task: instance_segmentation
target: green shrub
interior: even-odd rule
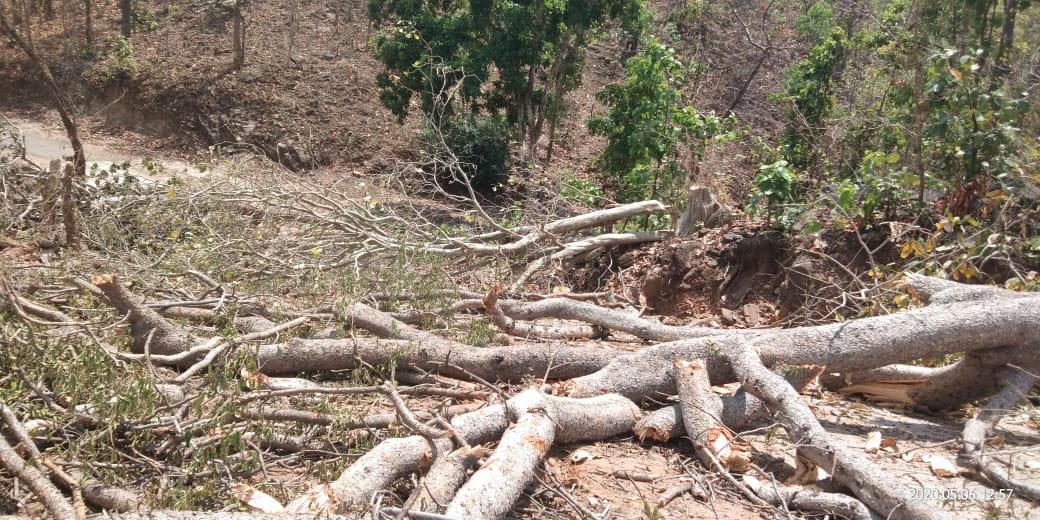
[[[767,218],[771,219],[776,213],[779,205],[791,200],[792,188],[795,178],[795,174],[790,168],[788,162],[783,159],[779,159],[772,163],[761,165],[754,179],[754,187],[751,195],[753,204],[757,207],[760,201],[764,199],[766,203]]]
[[[510,128],[503,118],[492,116],[469,116],[443,120],[439,129],[429,128],[424,132],[421,139],[424,152],[440,159],[437,175],[449,185],[463,183],[457,175],[462,174],[475,191],[487,193],[494,190],[508,179],[510,152],[509,142]]]
[[[108,74],[111,79],[131,79],[136,73],[138,68],[138,64],[136,59],[132,42],[129,38],[118,36],[113,42],[112,49],[108,56]]]

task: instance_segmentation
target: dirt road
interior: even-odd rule
[[[185,161],[163,157],[157,154],[131,153],[119,150],[116,143],[96,144],[95,140],[84,138],[84,150],[88,162],[87,167],[89,172],[95,165],[101,169],[107,169],[113,165],[129,161],[131,174],[155,180],[159,180],[175,176],[201,176],[205,173]],[[6,122],[15,128],[15,135],[0,135],[0,146],[7,146],[15,138],[24,144],[26,158],[45,169],[52,159],[66,159],[72,156],[71,145],[65,134],[61,131],[41,122],[19,118],[0,112],[0,123]],[[146,161],[162,166],[161,171],[145,166]]]

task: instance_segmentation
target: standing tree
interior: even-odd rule
[[[132,0],[120,0],[119,2],[121,17],[121,32],[123,37],[129,39],[132,34],[133,23],[132,10]]]
[[[418,94],[422,110],[437,124],[445,117],[452,117],[457,107],[445,105],[439,110],[436,98],[459,83],[460,89],[453,94],[472,111],[505,115],[514,126],[515,136],[528,160],[533,160],[547,120],[550,124],[561,97],[580,72],[585,50],[597,32],[608,22],[636,23],[642,5],[636,0],[614,0],[592,3],[573,0],[553,2],[543,0],[472,2],[399,2],[387,0],[370,0],[369,13],[375,24],[394,23],[376,38],[376,55],[387,68],[378,78],[383,104],[401,118],[405,117],[412,96]]]
[[[234,0],[232,10],[233,38],[233,69],[240,69],[244,65],[245,57],[245,30],[244,19],[242,13],[242,4],[244,0]]]
[[[841,66],[846,46],[844,31],[839,27],[833,27],[828,35],[812,48],[807,58],[797,63],[786,72],[784,80],[786,98],[793,105],[788,114],[788,121],[782,141],[781,154],[794,167],[803,171],[816,169],[821,155],[817,143],[823,128],[824,120],[834,103],[833,92],[835,71]]]
[[[663,45],[655,38],[650,38],[641,54],[630,59],[626,65],[627,81],[621,85],[610,85],[597,94],[598,99],[610,107],[609,115],[590,118],[589,129],[594,134],[608,137],[607,148],[599,159],[603,167],[622,182],[619,197],[622,201],[662,198],[676,203],[689,175],[695,171],[708,141],[723,132],[725,122],[713,114],[700,114],[693,107],[682,104],[680,91],[684,65],[676,58],[674,50]],[[690,147],[692,164],[682,164],[683,147]]]
[[[94,45],[93,24],[93,9],[92,0],[84,0],[85,26],[85,41],[88,51],[92,50]]]
[[[868,197],[877,183],[916,188],[918,204],[923,203],[927,182],[946,191],[944,206],[955,215],[966,215],[983,198],[991,181],[1014,171],[1022,117],[1028,113],[1025,97],[1017,94],[1029,90],[1028,86],[1009,84],[1007,80],[1014,66],[1015,25],[1018,13],[1030,7],[1033,2],[1010,0],[982,0],[965,3],[950,2],[896,2],[889,5],[878,18],[878,28],[855,36],[865,48],[876,53],[880,71],[890,79],[876,106],[863,107],[864,121],[846,135],[848,169],[857,174],[862,198]],[[890,156],[890,165],[881,170],[870,168],[872,156]],[[913,179],[901,173],[913,172]]]

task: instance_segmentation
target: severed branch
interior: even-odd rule
[[[892,383],[892,382],[901,383],[907,382],[918,383],[935,375],[941,371],[948,370],[949,367],[932,368],[924,366],[895,364],[861,371],[839,374],[835,373],[821,374],[820,383],[826,390],[837,391],[849,387],[881,382]],[[857,392],[853,388],[847,392]]]
[[[633,427],[633,432],[642,442],[648,438],[658,442],[667,442],[686,434],[683,418],[681,402],[655,410],[643,416]],[[722,406],[718,416],[724,426],[731,430],[739,430],[749,423],[770,415],[770,411],[764,402],[741,388],[733,395],[724,395],[719,398]],[[772,370],[780,374],[800,393],[821,371],[822,367],[810,365],[801,367],[775,366]]]
[[[608,309],[601,306],[565,298],[549,298],[534,302],[522,302],[514,300],[497,300],[497,306],[506,317],[512,320],[533,320],[544,318],[566,319],[580,321],[591,324],[605,331],[613,330],[628,333],[642,339],[653,341],[672,341],[688,338],[705,336],[719,333],[718,329],[707,327],[691,327],[666,325],[656,321],[644,319],[634,314],[614,309]]]
[[[864,318],[842,323],[771,331],[767,330],[721,331],[714,336],[663,343],[617,357],[596,373],[574,378],[561,384],[558,393],[575,396],[596,395],[605,391],[617,392],[638,401],[676,393],[671,364],[674,358],[705,358],[713,385],[734,381],[732,369],[718,353],[748,342],[761,346],[762,361],[768,364],[821,365],[829,372],[852,372],[932,356],[961,352],[988,351],[986,370],[965,373],[956,401],[935,404],[955,406],[963,402],[987,397],[996,391],[975,376],[988,376],[1001,366],[992,363],[1028,363],[1037,356],[1034,338],[1040,337],[1040,322],[1034,318],[1040,307],[1040,297],[1034,294],[1028,297],[998,298],[977,304],[967,303],[939,304],[883,316]]]
[[[698,458],[705,467],[712,467],[712,460],[718,458],[724,468],[729,469],[729,459],[732,452],[732,436],[719,419],[723,404],[712,391],[703,360],[677,360],[673,361],[683,424]]]
[[[0,434],[0,463],[9,472],[27,485],[43,503],[49,513],[58,520],[79,520],[76,511],[63,494],[48,480],[47,476],[33,465],[26,462],[8,442],[4,436]],[[4,421],[19,438],[32,458],[39,457],[39,452],[27,435],[24,428],[7,406],[6,403],[0,402],[0,408],[4,411],[3,415]]]
[[[783,485],[775,481],[764,483],[749,475],[745,475],[743,480],[759,497],[776,506],[786,506],[802,511],[827,513],[852,520],[879,520],[883,518],[873,512],[860,501],[850,496],[838,493],[828,493],[808,490],[803,488]]]
[[[442,430],[433,427],[422,423],[408,407],[397,390],[395,385],[387,381],[380,387],[380,391],[390,399],[396,410],[401,423],[415,433],[430,439],[445,438],[454,436],[454,432],[449,428]]]
[[[723,352],[747,390],[766,402],[771,408],[777,411],[778,418],[793,442],[800,446],[799,454],[803,454],[819,467],[826,468],[836,481],[850,488],[860,500],[872,509],[891,519],[942,519],[949,518],[937,503],[925,500],[910,500],[911,495],[908,489],[883,472],[875,465],[850,449],[838,443],[825,431],[806,404],[788,383],[768,370],[749,345],[740,343]]]
[[[497,404],[454,417],[449,423],[455,439],[472,447],[499,439],[498,448],[456,493],[445,514],[453,518],[499,518],[509,510],[553,443],[603,439],[622,433],[632,426],[638,411],[632,402],[614,394],[585,399],[574,399],[545,395],[532,388],[512,398],[505,404]],[[449,438],[431,439],[418,435],[384,441],[360,458],[333,482],[315,487],[286,507],[289,512],[321,514],[326,511],[346,512],[366,504],[372,493],[389,487],[395,480],[411,473],[431,471],[430,462],[458,448]],[[457,481],[457,469],[448,468],[431,473],[433,480]],[[479,456],[479,452],[460,452],[460,457]],[[442,497],[450,495],[450,491],[442,488],[435,495]]]
[[[554,442],[562,443],[609,438],[628,430],[635,421],[638,410],[632,402],[620,396],[608,395],[585,399],[572,399],[546,395],[534,389],[529,389],[510,399],[507,404],[510,418],[515,425],[503,434],[497,449],[471,478],[462,487],[448,506],[445,514],[450,517],[473,519],[501,519],[510,509],[534,474]]]
[[[1040,502],[1040,487],[1035,483],[1013,478],[1008,467],[985,454],[985,438],[1002,418],[1020,401],[1027,396],[1030,390],[1040,379],[1040,367],[1034,366],[1026,368],[1015,367],[1014,371],[1003,379],[1004,386],[1002,390],[990,399],[976,417],[968,420],[965,424],[962,435],[964,447],[961,459],[969,466],[979,471],[1000,488],[1015,490],[1018,495],[1025,496],[1035,502]]]
[[[498,327],[508,334],[528,338],[557,339],[593,339],[604,336],[604,331],[599,326],[569,325],[547,326],[535,324],[518,322],[505,314],[497,301],[504,291],[502,284],[496,284],[483,299],[483,307]]]
[[[513,292],[520,290],[530,277],[538,271],[551,263],[571,259],[580,255],[599,249],[613,248],[618,246],[660,241],[666,239],[667,235],[661,232],[636,232],[634,233],[607,233],[588,238],[577,240],[563,245],[562,249],[540,257],[529,263],[528,267],[511,284],[509,290]]]
[[[102,514],[88,516],[88,520],[314,520],[314,516],[307,514],[265,513],[252,512],[202,511],[169,511],[136,512],[128,513],[106,512]],[[327,514],[320,517],[324,520],[351,520],[357,517],[349,517],[332,514]]]
[[[132,352],[139,354],[144,353],[146,343],[150,336],[149,349],[152,354],[167,355],[180,353],[199,343],[201,341],[165,319],[155,311],[144,305],[139,298],[129,292],[114,274],[106,274],[92,277],[91,282],[103,292],[111,304],[120,311],[128,314],[133,339]]]

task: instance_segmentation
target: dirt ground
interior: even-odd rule
[[[941,478],[930,472],[929,457],[942,457],[955,462],[963,416],[926,416],[828,393],[821,396],[805,396],[828,432],[850,447],[863,448],[868,432],[877,431],[895,444],[875,454],[863,454],[907,486],[911,493],[940,493],[957,498],[944,501],[943,507],[961,519],[1040,519],[1040,506],[1018,498],[1003,499],[966,470],[961,476]],[[553,451],[563,482],[575,487],[572,493],[585,505],[598,513],[609,503],[616,518],[645,518],[643,499],[653,506],[665,490],[680,482],[686,471],[701,471],[686,440],[677,440],[664,445],[639,446],[638,439],[626,438],[588,445],[567,446]],[[686,494],[660,509],[658,519],[770,518],[783,518],[777,510],[755,508],[728,483],[717,477],[708,476],[714,497],[704,502]],[[996,435],[1003,441],[1000,458],[1011,462],[1020,478],[1029,481],[1040,481],[1040,436],[1036,423],[1030,424],[1025,416],[1011,417],[1001,424]],[[754,463],[784,479],[794,471],[794,447],[778,426],[762,423],[751,427],[740,438],[750,443]],[[650,484],[611,476],[619,470],[655,478]],[[573,463],[568,458],[578,450],[590,451],[595,458],[582,463]]]

